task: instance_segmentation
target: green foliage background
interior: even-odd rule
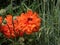
[[[7,0],[8,3],[7,3],[8,5],[6,5],[6,2],[1,0],[0,2],[0,15],[4,17],[6,16],[6,14],[12,14],[14,16],[21,14],[22,12],[26,12],[28,9],[32,9],[33,11],[36,11],[42,19],[42,24],[41,24],[41,27],[39,31],[40,31],[32,35],[28,36],[25,35],[25,38],[21,37],[19,39],[7,39],[4,36],[2,36],[2,34],[0,33],[0,45],[2,45],[3,43],[7,45],[60,45],[60,0]],[[5,3],[5,5],[1,3],[1,1]],[[21,41],[19,42],[19,39],[23,41]],[[18,40],[18,41],[17,41]],[[4,43],[5,42],[5,43]],[[7,43],[7,44],[6,44]]]

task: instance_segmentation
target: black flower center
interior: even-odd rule
[[[28,18],[28,21],[32,21],[32,18]]]

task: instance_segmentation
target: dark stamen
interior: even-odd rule
[[[28,18],[28,21],[32,21],[32,18]]]

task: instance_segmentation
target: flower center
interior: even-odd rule
[[[28,21],[32,21],[32,18],[28,18]]]

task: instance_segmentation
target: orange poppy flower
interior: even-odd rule
[[[9,31],[9,33],[11,35],[5,37],[13,38],[16,36],[15,33],[13,21],[13,19],[12,15],[7,15],[5,19],[6,20],[6,24],[5,24],[7,27],[8,28],[4,27],[1,29],[4,30],[6,30],[4,28],[8,29],[7,30],[6,32],[4,31],[3,31],[5,36],[6,35],[9,34],[7,33],[5,33]],[[9,36],[10,36],[11,37],[9,37]]]
[[[7,15],[5,19],[3,20],[6,20],[6,24],[1,26],[3,27],[0,29],[2,29],[2,33],[8,38],[12,38],[16,37],[20,35],[21,36],[23,36],[23,33],[19,30],[18,26],[20,25],[17,23],[17,20],[13,20],[13,19],[12,15]]]
[[[19,25],[19,29],[27,34],[31,34],[33,32],[39,31],[38,30],[41,24],[41,17],[40,19],[37,13],[32,11],[33,10],[29,10],[25,13],[22,13],[19,17],[15,18],[17,19]]]

